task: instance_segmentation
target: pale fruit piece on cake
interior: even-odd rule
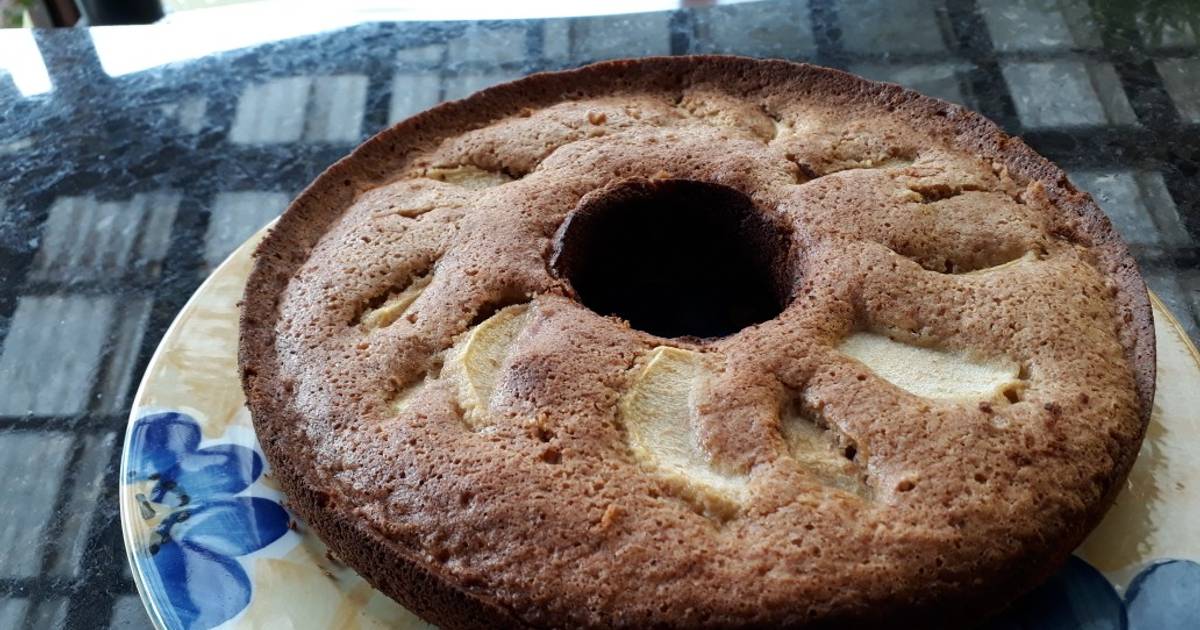
[[[391,296],[381,305],[364,313],[360,321],[369,329],[382,328],[390,325],[400,318],[419,297],[432,281],[432,273],[414,279],[408,286],[401,291]]]
[[[714,359],[701,353],[667,346],[659,346],[650,351],[643,366],[635,373],[619,406],[619,414],[628,432],[635,457],[647,464],[697,490],[715,493],[727,499],[736,500],[745,492],[746,476],[725,474],[713,468],[707,456],[698,444],[697,433],[692,426],[695,395],[705,379],[713,370]]]
[[[461,166],[431,167],[425,170],[425,176],[432,179],[460,186],[469,190],[478,190],[510,182],[514,179],[501,172],[487,171],[471,165]]]
[[[442,374],[456,381],[460,404],[464,412],[464,421],[475,430],[487,425],[487,412],[502,366],[512,344],[524,326],[528,316],[528,305],[517,305],[502,309],[466,333],[448,354]]]
[[[988,400],[997,399],[1023,386],[1019,377],[1020,367],[1015,361],[1001,358],[980,358],[963,351],[950,351],[913,345],[894,340],[888,336],[871,332],[858,332],[847,337],[838,348],[840,352],[861,362],[883,379],[917,396],[934,399],[973,399]]]

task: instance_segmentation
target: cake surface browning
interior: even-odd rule
[[[725,57],[682,57],[606,63],[531,77],[434,108],[375,136],[304,190],[260,246],[242,310],[240,368],[259,440],[295,511],[347,562],[385,593],[442,627],[670,627],[962,621],[996,609],[1053,571],[1104,514],[1137,454],[1153,398],[1154,342],[1146,291],[1131,257],[1098,207],[1054,166],[974,112],[909,91],[809,65]],[[759,279],[779,308],[726,335],[652,334],[596,306],[598,273],[647,284],[619,259],[589,268],[617,237],[634,260],[672,261],[692,223],[733,226],[726,240],[752,246],[724,250],[702,278],[684,278],[685,295],[735,296]],[[604,230],[601,221],[637,204],[666,213],[653,229]],[[708,216],[698,199],[735,210]],[[651,209],[613,220],[648,220]]]

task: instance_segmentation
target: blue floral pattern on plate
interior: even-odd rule
[[[145,414],[138,418],[130,435],[126,483],[150,486],[136,496],[143,520],[157,521],[148,546],[134,550],[152,602],[168,629],[212,628],[236,616],[252,599],[251,579],[237,558],[262,549],[288,532],[290,517],[280,504],[268,498],[242,495],[263,473],[263,457],[250,447],[224,442],[201,447],[200,425],[187,414],[169,411]]]
[[[1081,628],[1091,630],[1164,630],[1200,628],[1200,564],[1186,560],[1158,561],[1144,568],[1131,582],[1123,600],[1109,581],[1098,571],[1080,558],[1072,556],[1064,567],[1041,586],[1025,596],[991,624],[991,630],[1052,630]]]
[[[1181,628],[1194,629],[1200,628],[1200,564],[1187,560],[1168,560],[1154,563],[1142,570],[1131,582],[1125,596],[1125,604],[1128,617],[1128,627],[1132,630],[1141,630]]]

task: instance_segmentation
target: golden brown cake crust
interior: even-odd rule
[[[442,627],[722,626],[949,623],[994,610],[1053,571],[1103,515],[1133,462],[1149,418],[1154,387],[1154,337],[1146,289],[1126,248],[1092,198],[1071,186],[1061,170],[975,113],[910,91],[810,65],[729,57],[679,57],[610,62],[522,79],[419,114],[373,137],[302,192],[259,248],[242,307],[240,369],[259,440],[294,509],[338,555],[385,593]],[[625,181],[651,187],[664,178],[712,182],[744,192],[763,213],[791,229],[786,274],[792,299],[778,317],[718,339],[660,339],[588,310],[550,266],[557,232],[579,200]],[[650,465],[631,444],[629,393],[661,345],[709,365],[690,420],[711,467],[744,487],[716,502]],[[909,344],[1010,359],[1020,364],[1020,386],[998,401],[928,399],[906,392],[839,350],[844,338],[870,330]],[[829,482],[789,450],[780,425],[793,408],[844,451],[857,486]],[[497,353],[486,370],[461,357],[475,343]]]

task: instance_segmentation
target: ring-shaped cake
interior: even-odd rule
[[[1053,165],[976,113],[900,88],[809,65],[725,57],[684,57],[612,62],[521,79],[421,113],[379,134],[320,176],[290,207],[259,248],[241,315],[240,370],[259,440],[295,512],[343,559],[394,599],[443,627],[670,627],[962,621],[997,609],[1053,571],[1104,514],[1138,452],[1153,397],[1154,341],[1146,290],[1127,249],[1099,208]]]

